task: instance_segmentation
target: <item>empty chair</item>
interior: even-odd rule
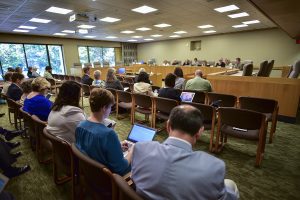
[[[113,190],[115,194],[113,200],[143,200],[128,184],[124,179],[124,178],[117,174],[113,174]]]
[[[81,83],[82,79],[81,77],[77,76],[75,76],[75,81],[79,83]]]
[[[243,109],[231,108],[218,108],[218,123],[216,144],[216,148],[219,152],[227,141],[227,136],[230,136],[243,139],[257,141],[257,145],[255,166],[260,166],[263,158],[265,148],[266,136],[266,117],[264,114],[257,112]],[[221,147],[219,149],[219,142],[221,143]]]
[[[33,121],[31,115],[25,111],[21,108],[20,109],[20,113],[22,113],[23,120],[24,124],[23,125],[25,133],[26,138],[28,135],[29,137],[30,143],[32,150],[35,150],[36,145],[35,142],[35,129]]]
[[[82,101],[82,108],[84,104],[84,98],[89,98],[90,94],[90,86],[85,84],[81,84],[82,91],[81,89],[82,93],[81,92]]]
[[[103,61],[103,67],[109,67],[110,65],[111,64],[107,61]]]
[[[116,116],[118,120],[119,118],[119,112],[120,108],[124,109],[125,110],[131,110],[129,111],[132,112],[132,100],[131,93],[129,92],[122,91],[120,90],[116,90]],[[131,114],[130,112],[130,116],[131,121],[132,123],[132,113]]]
[[[221,107],[235,107],[236,105],[237,97],[233,95],[217,93],[212,92],[208,92],[207,95],[207,104],[216,106]]]
[[[19,110],[22,106],[22,105],[13,100],[9,98],[6,98],[7,103],[8,107],[9,121],[12,125],[13,123],[16,129],[22,129],[21,120],[21,116]],[[14,122],[11,121],[11,113],[13,113],[14,118]]]
[[[71,180],[72,176],[71,175],[72,170],[71,169],[71,165],[72,153],[71,146],[67,141],[48,132],[46,128],[44,128],[43,133],[44,136],[51,142],[52,146],[52,150],[53,170],[53,174],[54,182],[57,184],[62,184],[66,182]]]
[[[260,63],[260,65],[259,72],[258,70],[257,76],[260,76],[265,77],[266,75],[268,65],[268,61],[266,60]]]
[[[252,63],[248,63],[243,66],[243,71],[242,76],[252,76],[253,70],[253,64]]]
[[[298,78],[298,77],[300,73],[300,60],[299,60],[295,62],[290,71],[288,75],[288,78]]]
[[[101,67],[101,63],[99,62],[94,62],[94,64],[93,62],[94,68],[97,68]]]
[[[69,79],[70,81],[70,77],[68,75],[64,75],[64,80],[68,81]]]
[[[98,162],[92,159],[86,155],[79,151],[74,142],[71,147],[73,154],[73,165],[72,170],[73,174],[73,199],[86,199],[83,197],[88,196],[92,199],[112,199],[112,173],[105,166]]]
[[[274,132],[275,134],[276,129],[278,114],[279,107],[277,101],[272,99],[268,99],[253,97],[243,97],[243,96],[239,98],[239,104],[240,108],[245,109],[256,111],[262,113],[266,115],[266,118],[267,122],[271,122],[271,128],[270,132],[269,143],[272,143]]]
[[[75,76],[71,76],[73,75],[69,76],[69,80],[74,81],[75,81]]]
[[[141,94],[137,93],[133,93],[132,96],[132,124],[136,123],[135,122],[135,112],[137,112],[145,115],[145,121],[149,121],[149,116],[152,115],[153,111],[153,103],[152,98],[148,95]],[[152,124],[153,120],[150,121],[150,125],[152,128]]]
[[[274,64],[274,60],[271,60],[268,64],[266,70],[266,77],[269,77],[272,71]]]
[[[49,78],[45,79],[50,83],[51,86],[50,89],[51,94],[53,89],[55,91],[55,95],[57,95],[58,91],[58,89],[60,86],[55,83],[57,82],[53,79],[47,79]]]
[[[197,103],[201,103],[203,104],[205,103],[206,93],[202,91],[194,90],[183,90],[183,92],[190,92],[195,93],[193,100],[193,102]]]

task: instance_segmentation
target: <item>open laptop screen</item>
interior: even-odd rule
[[[125,68],[119,68],[118,70],[118,74],[125,74],[126,70]]]
[[[156,130],[149,127],[143,126],[144,125],[134,124],[128,136],[127,140],[135,143],[138,142],[148,141],[152,141],[156,133]]]
[[[186,102],[192,102],[195,95],[195,93],[193,92],[182,92],[180,97],[181,99],[181,101]]]

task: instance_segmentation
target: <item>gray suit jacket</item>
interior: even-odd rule
[[[146,199],[152,199],[159,200],[163,199],[178,200],[198,200],[237,199],[234,195],[227,192],[224,185],[225,165],[223,161],[212,156],[204,152],[198,151],[193,151],[191,145],[177,139],[169,138],[162,144],[155,142],[141,142],[136,144],[133,151],[132,164],[132,178],[136,186],[137,193]]]

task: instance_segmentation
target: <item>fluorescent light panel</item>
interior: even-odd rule
[[[241,25],[237,25],[231,26],[234,28],[238,28],[247,27],[249,25],[245,24],[239,24]]]
[[[29,30],[15,29],[12,31],[17,32],[29,32]]]
[[[218,12],[222,13],[230,11],[237,10],[240,8],[235,5],[228,5],[230,6],[226,6],[213,9]]]
[[[81,25],[79,26],[78,27],[78,28],[89,29],[96,27],[92,25]]]
[[[76,32],[72,30],[64,30],[61,32],[65,33],[69,33],[74,34]]]
[[[212,25],[207,24],[209,25],[202,25],[197,27],[203,29],[210,28],[215,27]]]
[[[52,35],[63,36],[68,35],[65,33],[55,33]]]
[[[87,35],[89,36],[85,36],[83,37],[90,38],[95,38],[97,36],[91,36]]]
[[[133,39],[130,39],[126,41],[132,42],[136,42],[138,40]]]
[[[202,33],[215,33],[217,31],[213,30],[208,30],[210,31],[205,31]]]
[[[86,29],[80,29],[77,31],[81,34],[87,34],[88,32],[88,30]]]
[[[172,25],[164,23],[160,24],[154,25],[156,27],[163,28],[172,26]]]
[[[140,13],[145,14],[159,10],[145,5],[143,6],[132,9],[132,11]]]
[[[51,22],[51,20],[38,18],[33,18],[29,20],[30,22],[43,23],[47,23]]]
[[[168,37],[174,38],[177,38],[181,36],[179,35],[172,35]]]
[[[164,35],[154,34],[156,35],[151,35],[151,37],[160,37]]]
[[[132,38],[142,38],[144,36],[132,36]]]
[[[64,14],[64,15],[69,13],[73,11],[73,10],[66,9],[52,6],[53,7],[48,8],[46,11],[48,12],[60,14]]]
[[[146,38],[143,40],[147,41],[151,41],[155,39],[150,38]]]
[[[99,20],[102,21],[111,23],[115,22],[120,21],[120,19],[111,17],[106,17]]]
[[[250,21],[242,22],[244,24],[253,24],[260,23],[260,21],[258,20],[254,20]]]
[[[121,33],[129,34],[134,33],[135,33],[135,31],[125,30],[126,31],[121,31]]]
[[[177,34],[184,34],[188,32],[185,31],[177,31],[173,33]]]
[[[110,39],[114,39],[118,37],[114,36],[107,36],[106,38]]]
[[[135,29],[141,31],[146,31],[151,30],[151,28],[143,27]]]
[[[31,29],[32,30],[37,28],[38,27],[30,26],[20,26],[17,28],[27,29]]]
[[[241,12],[243,13],[240,13],[228,15],[228,17],[233,18],[238,18],[242,17],[249,16],[249,14],[245,12]]]

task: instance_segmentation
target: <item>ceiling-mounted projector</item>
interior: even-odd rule
[[[97,18],[95,14],[79,13],[75,14],[74,14],[69,17],[69,21],[72,22],[74,21],[79,22],[96,22],[97,20]]]

